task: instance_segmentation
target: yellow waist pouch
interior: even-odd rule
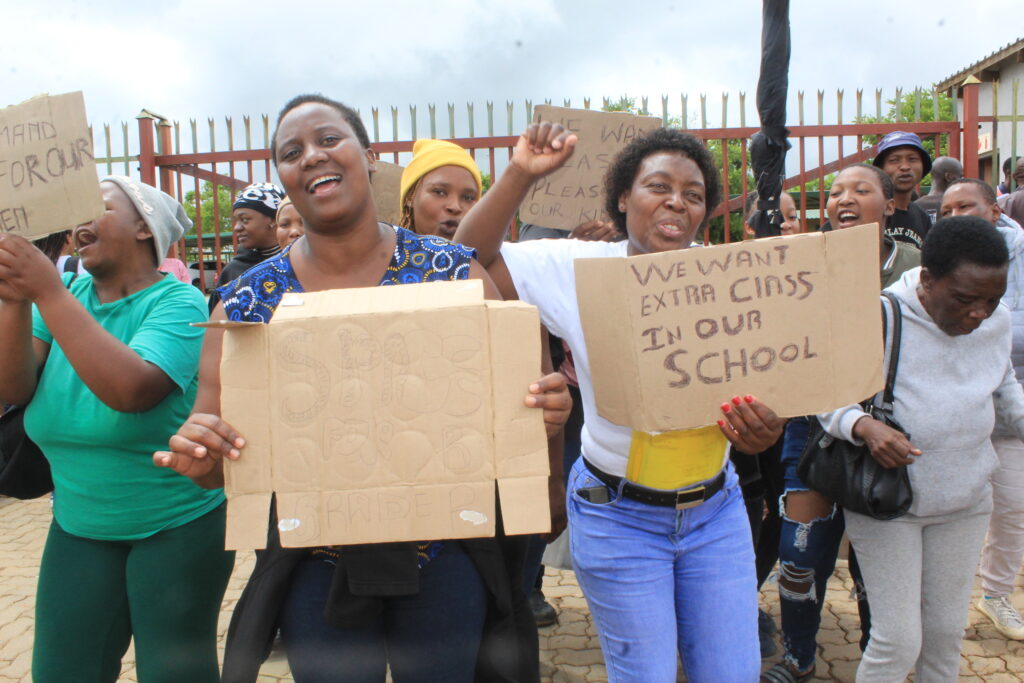
[[[637,431],[633,432],[626,471],[626,478],[630,481],[651,488],[668,490],[681,489],[714,477],[722,468],[726,450],[727,440],[718,427],[713,425],[702,428],[653,434]]]

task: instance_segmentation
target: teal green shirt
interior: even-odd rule
[[[168,440],[186,420],[194,403],[203,330],[189,325],[207,319],[205,302],[198,290],[169,276],[140,291],[113,302],[100,304],[90,275],[81,275],[70,285],[71,293],[106,331],[132,348],[140,357],[162,369],[177,386],[160,404],[143,413],[122,413],[104,405],[79,378],[35,307],[33,311],[33,335],[51,346],[35,395],[25,411],[25,429],[50,461],[55,488],[53,501],[55,520],[70,534],[101,540],[125,540],[141,538],[193,521],[224,501],[223,491],[200,489],[188,479],[152,463],[153,451],[167,449]]]

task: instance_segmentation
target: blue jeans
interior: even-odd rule
[[[350,683],[384,683],[388,663],[395,682],[472,683],[484,621],[487,597],[483,582],[474,564],[457,541],[448,541],[433,560],[420,570],[420,591],[416,596],[385,598],[383,611],[357,628],[339,628],[325,623],[324,611],[335,567],[322,558],[311,556],[302,561],[292,575],[289,593],[281,613],[281,632],[292,673],[298,683],[325,683],[339,681]]]
[[[839,547],[845,528],[843,510],[835,506],[827,516],[803,523],[790,519],[785,513],[785,496],[791,492],[809,490],[796,473],[796,469],[807,439],[809,424],[805,417],[791,419],[786,426],[781,460],[784,470],[785,492],[779,502],[782,523],[779,547],[779,571],[778,580],[784,659],[801,671],[809,670],[815,664],[816,650],[816,635],[820,626],[820,615],[824,600],[827,581],[834,571]],[[863,581],[853,560],[851,548],[851,572],[858,587],[858,605],[863,601]]]
[[[620,491],[609,490],[610,502],[599,504],[582,499],[578,489],[602,486],[581,458],[575,463],[570,478],[567,506],[571,530],[570,547],[578,581],[586,598],[599,635],[610,683],[629,681],[656,683],[676,681],[676,652],[680,654],[688,679],[695,683],[757,681],[760,668],[755,565],[749,523],[737,479],[729,464],[725,488],[700,506],[685,510],[648,505],[621,496]]]

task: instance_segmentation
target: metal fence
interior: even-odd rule
[[[172,122],[145,110],[137,116],[138,138],[130,141],[130,125],[103,126],[97,161],[101,171],[133,175],[168,192],[190,206],[196,222],[195,231],[178,244],[179,256],[193,268],[196,279],[208,285],[233,253],[236,244],[230,232],[230,195],[251,182],[273,179],[270,154],[270,122],[268,116],[244,117],[239,127],[234,119]],[[876,139],[893,130],[909,130],[932,142],[935,152],[962,159],[967,176],[978,176],[978,157],[963,151],[979,149],[977,85],[963,87],[963,113],[957,114],[955,91],[951,110],[942,113],[942,93],[918,90],[906,95],[898,90],[890,100],[878,89],[866,98],[860,89],[850,98],[841,90],[828,97],[821,89],[812,95],[797,92],[795,113],[790,107],[790,139],[794,148],[789,152],[784,190],[792,192],[801,215],[801,230],[814,229],[822,217],[829,175],[847,165],[873,157]],[[420,127],[423,111],[410,105],[406,119],[398,107],[390,107],[390,117],[373,107],[368,124],[376,155],[399,164],[411,154],[413,143],[423,133],[451,140],[470,151],[484,172],[495,178],[508,162],[519,133],[533,117],[533,101],[527,100],[521,107],[506,101],[503,122],[497,120],[495,103],[486,102],[481,129],[474,103],[467,104],[464,118],[453,103],[447,105],[447,114],[428,104],[425,130]],[[723,186],[730,189],[726,198],[713,212],[715,228],[704,239],[728,242],[741,237],[745,199],[755,186],[747,155],[747,141],[758,129],[743,92],[730,104],[730,94],[723,94],[717,111],[709,111],[709,97],[681,95],[676,102],[662,96],[659,114],[651,111],[646,97],[633,110],[660,116],[664,124],[679,126],[708,142],[721,166]],[[628,99],[603,99],[602,108],[615,108]],[[380,139],[384,127],[389,128],[390,140]],[[591,108],[591,100],[583,100],[583,108]],[[1016,119],[1016,89],[1012,116]],[[121,153],[112,151],[120,141]],[[137,153],[129,152],[134,141]]]

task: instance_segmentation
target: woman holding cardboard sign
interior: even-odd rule
[[[470,681],[502,671],[501,680],[529,680],[537,677],[536,630],[514,569],[516,537],[381,544],[336,548],[281,549],[275,530],[235,611],[229,633],[223,674],[226,681],[254,681],[278,623],[293,675],[297,681],[383,681],[388,664],[395,681]],[[479,278],[493,299],[497,292],[471,250],[436,237],[422,236],[378,221],[369,184],[375,161],[363,123],[351,108],[321,96],[307,95],[292,99],[281,112],[271,148],[281,181],[305,222],[305,236],[280,255],[264,262],[221,290],[223,304],[215,310],[212,318],[269,322],[284,293]],[[245,445],[243,436],[219,418],[221,331],[209,330],[205,341],[199,393],[193,414],[170,441],[171,451],[154,454],[155,464],[171,468],[207,487],[223,484],[222,458],[240,458]],[[567,419],[569,402],[563,378],[549,374],[531,387],[527,404],[543,408],[553,430]],[[359,573],[374,585],[355,594],[349,579]],[[485,618],[489,629],[502,628],[505,639],[485,641]]]
[[[0,236],[0,401],[25,405],[25,428],[51,464],[54,486],[53,513],[39,574],[32,669],[35,682],[116,681],[128,643],[134,637],[138,676],[144,681],[219,681],[216,634],[220,605],[233,564],[233,553],[224,552],[225,498],[221,491],[203,491],[151,465],[150,454],[188,416],[196,391],[202,333],[188,324],[205,320],[205,302],[196,289],[157,269],[171,244],[191,225],[179,203],[156,188],[119,176],[101,182],[105,213],[72,233],[88,275],[60,277],[44,254],[19,236]]]
[[[579,316],[573,263],[576,259],[632,255],[688,248],[721,196],[721,185],[709,151],[695,137],[668,129],[657,130],[626,145],[608,169],[605,185],[605,208],[627,240],[617,243],[548,240],[502,245],[504,228],[533,183],[565,163],[577,140],[556,124],[532,124],[519,140],[507,171],[461,225],[455,239],[475,247],[503,295],[538,305],[544,325],[567,342],[573,353],[584,407],[583,454],[571,472],[568,499],[573,563],[599,633],[610,681],[675,681],[677,650],[690,681],[751,681],[757,679],[760,663],[757,629],[756,579],[749,524],[737,480],[725,457],[727,440],[744,452],[758,452],[779,439],[783,421],[753,396],[735,397],[721,406],[719,426],[661,435],[642,434],[604,420],[597,412],[589,361]]]

